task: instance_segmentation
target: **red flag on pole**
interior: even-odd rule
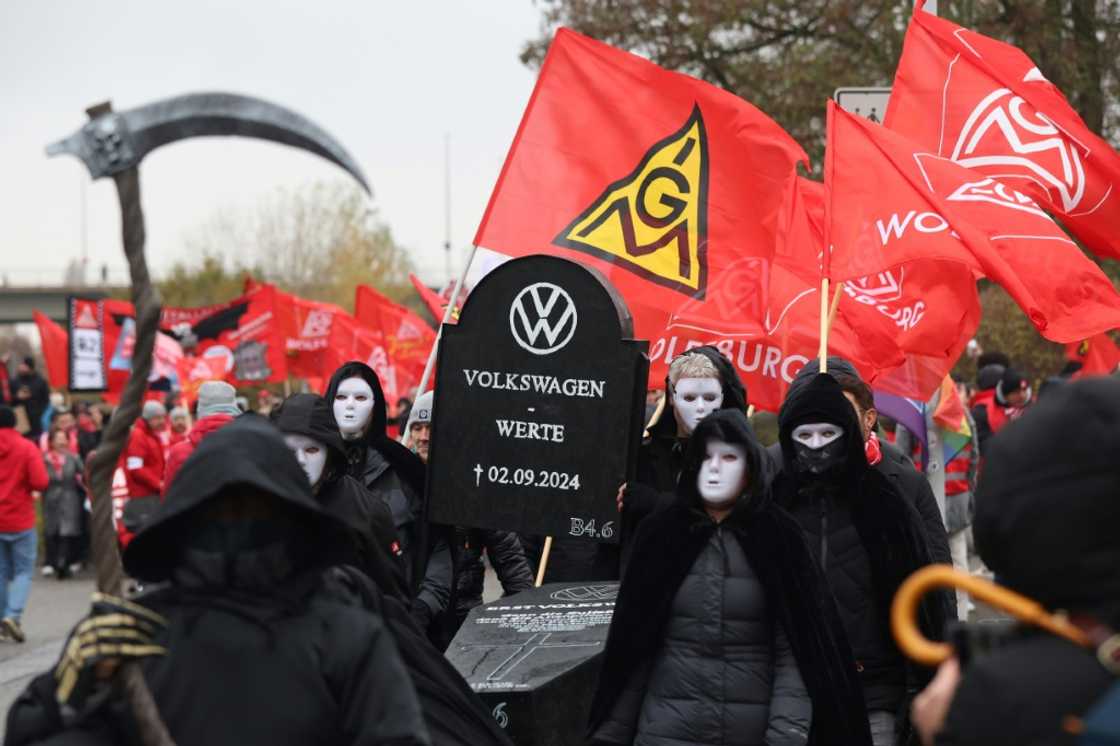
[[[1120,368],[1120,349],[1108,334],[1101,334],[1091,338],[1069,344],[1067,348],[1067,359],[1081,363],[1082,367],[1073,377],[1113,374]]]
[[[801,147],[761,111],[730,93],[686,75],[667,71],[641,58],[562,28],[554,39],[475,238],[475,244],[509,255],[552,254],[598,269],[624,297],[634,317],[636,337],[651,339],[651,386],[661,383],[668,360],[688,347],[713,341],[724,342],[748,383],[753,404],[776,408],[785,385],[807,359],[801,354],[786,355],[774,335],[801,334],[779,324],[783,309],[803,298],[802,287],[782,286],[780,301],[770,297],[768,286],[795,276],[772,262],[786,207],[796,188],[796,165],[808,161]]]
[[[923,151],[920,146],[887,129],[845,112],[829,101],[830,119],[826,165],[826,187],[831,205],[831,280],[846,280],[864,277],[917,260],[937,260],[1003,285],[1045,337],[1063,343],[1091,336],[1120,326],[1120,296],[1106,276],[1027,195],[957,163]],[[927,313],[942,313],[945,309],[931,307]]]
[[[1120,258],[1120,155],[1087,127],[1062,94],[1021,49],[961,27],[935,15],[916,9],[911,18],[885,118],[885,125],[919,144],[924,151],[956,161],[1023,193],[1059,218],[1089,249],[1102,256]]]
[[[437,326],[441,323],[444,316],[448,300],[443,294],[437,293],[430,288],[414,274],[410,273],[409,279],[424,304],[435,320]],[[459,308],[463,301],[463,296],[461,292],[459,302],[452,312],[451,321],[457,321]]]
[[[410,310],[392,301],[369,286],[361,285],[356,287],[355,302],[355,317],[359,324],[379,332],[382,336],[388,357],[396,368],[402,392],[415,388],[419,383],[436,335],[429,325]]]
[[[33,318],[39,332],[42,352],[46,366],[48,380],[51,388],[63,390],[69,388],[69,364],[68,333],[64,328],[39,311],[34,309]]]
[[[959,271],[959,265],[923,258],[845,282],[829,340],[830,353],[841,355],[856,365],[864,379],[878,390],[923,401],[928,400],[954,365],[980,323],[981,310],[972,273]],[[779,249],[781,263],[802,268],[804,288],[816,287],[822,270],[825,216],[825,196],[823,184],[800,179],[798,201],[791,207],[791,225]],[[813,302],[796,305],[791,312],[806,316],[793,322],[808,330],[819,320],[819,296],[813,295]]]

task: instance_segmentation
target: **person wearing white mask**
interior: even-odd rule
[[[592,705],[590,735],[591,744],[640,744],[647,746],[738,744],[745,746],[781,746],[820,745],[867,746],[871,741],[854,664],[833,603],[796,523],[771,500],[766,456],[742,411],[720,410],[697,422],[689,440],[674,504],[643,521],[616,602],[597,693]]]
[[[634,481],[621,487],[618,494],[618,505],[622,514],[624,563],[629,559],[629,539],[645,517],[672,504],[683,464],[683,457],[693,431],[703,418],[717,410],[729,409],[747,412],[747,391],[732,362],[714,346],[706,345],[682,353],[671,362],[667,376],[665,406],[650,425],[641,447]]]
[[[929,671],[907,662],[891,636],[889,619],[890,603],[903,579],[932,561],[927,535],[917,511],[892,479],[870,465],[858,418],[840,383],[831,375],[817,373],[789,391],[779,413],[779,439],[784,466],[774,484],[775,498],[799,523],[815,561],[824,575],[840,611],[840,619],[855,656],[874,746],[889,746],[910,742],[910,724],[898,714],[908,712],[908,700],[916,692],[915,683],[929,679]],[[943,639],[944,625],[950,614],[947,594],[928,594],[922,604],[923,631],[932,639]]]
[[[327,512],[342,520],[355,531],[361,562],[360,569],[376,583],[382,592],[404,599],[408,596],[404,580],[404,567],[400,543],[389,507],[348,474],[345,448],[329,405],[323,397],[310,393],[300,393],[290,397],[271,409],[270,419],[284,434],[285,442],[306,474],[315,498]]]
[[[362,362],[352,361],[340,367],[331,377],[325,398],[330,403],[340,436],[345,442],[347,473],[389,508],[403,555],[405,578],[412,600],[411,613],[421,628],[427,630],[431,639],[440,644],[445,641],[445,625],[453,624],[452,591],[455,581],[451,550],[453,539],[451,529],[428,525],[424,503],[425,465],[415,454],[386,435],[387,407],[380,381],[374,370]]]

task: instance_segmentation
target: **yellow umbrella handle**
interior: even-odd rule
[[[930,641],[923,636],[917,622],[918,607],[923,597],[931,591],[948,588],[964,590],[980,601],[1009,614],[1019,621],[1039,627],[1079,645],[1089,647],[1090,641],[1082,630],[1069,622],[1064,616],[1052,614],[1035,601],[984,579],[962,572],[944,564],[934,564],[913,573],[900,587],[892,603],[891,626],[895,639],[903,653],[916,662],[931,667],[936,666],[953,656],[953,647],[947,643]]]

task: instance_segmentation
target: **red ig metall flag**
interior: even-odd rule
[[[787,346],[800,335],[791,331],[783,343],[778,319],[800,291],[786,288],[788,297],[772,299],[769,287],[791,273],[774,265],[774,250],[786,218],[782,212],[796,189],[796,164],[808,162],[803,149],[768,116],[735,95],[689,76],[664,70],[648,61],[563,28],[554,39],[475,238],[475,244],[508,255],[551,254],[599,269],[624,297],[635,319],[635,336],[651,340],[651,386],[662,382],[668,361],[691,346],[719,342],[747,381],[752,404],[776,410],[786,385],[813,352],[813,341],[798,350]]]
[[[851,280],[924,259],[941,261],[951,283],[953,272],[970,272],[976,277],[986,277],[1006,289],[1045,338],[1067,344],[1120,326],[1120,295],[1096,264],[1092,262],[1031,197],[1002,182],[925,150],[897,133],[845,112],[829,101],[825,185],[831,259],[828,269],[832,281]],[[952,309],[930,308],[927,313],[943,313]]]
[[[979,326],[981,310],[973,274],[955,264],[936,259],[918,259],[844,282],[840,295],[838,309],[829,337],[829,351],[850,360],[874,389],[925,402],[937,391]],[[817,339],[820,315],[819,288],[825,239],[825,188],[819,183],[799,178],[799,198],[791,207],[791,222],[784,241],[780,244],[781,262],[805,268],[802,286],[811,296],[790,309],[790,327],[803,330],[809,339]]]
[[[1058,88],[1049,82],[1030,58],[1018,48],[966,29],[917,8],[910,22],[884,122],[887,127],[918,143],[925,151],[946,158],[998,180],[1028,197],[1055,215],[1095,254],[1120,259],[1120,155],[1087,127]]]

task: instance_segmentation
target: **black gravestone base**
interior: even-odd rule
[[[547,585],[477,607],[470,614],[446,652],[447,657],[486,704],[517,746],[575,746],[584,744],[591,699],[594,694],[618,587],[617,583],[579,584],[556,583]]]

